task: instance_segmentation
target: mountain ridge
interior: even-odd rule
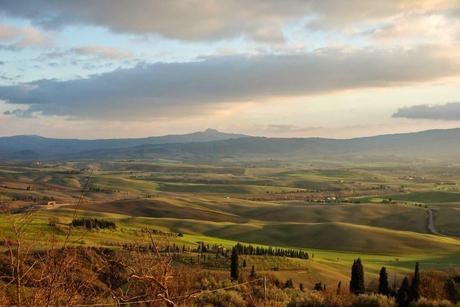
[[[187,159],[201,157],[207,157],[220,158],[224,156],[237,156],[254,155],[268,157],[291,157],[308,156],[313,157],[328,156],[369,155],[380,156],[387,155],[423,157],[454,157],[460,154],[460,128],[451,129],[435,129],[410,133],[392,134],[344,139],[337,139],[313,137],[303,138],[279,138],[250,136],[241,134],[223,133],[213,129],[181,135],[171,135],[133,139],[113,139],[91,140],[67,139],[53,139],[34,136],[0,137],[0,159],[74,159],[83,158],[87,159],[122,158],[162,158],[173,157],[179,159]],[[7,142],[11,140],[16,140],[12,145]]]

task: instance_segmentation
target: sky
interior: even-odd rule
[[[460,0],[389,0],[383,1],[343,0],[132,0],[65,1],[53,0],[0,0],[0,136],[31,134],[61,138],[104,138],[139,137],[184,133],[212,128],[227,132],[279,137],[319,137],[346,138],[383,134],[460,127]]]

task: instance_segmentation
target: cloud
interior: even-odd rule
[[[270,124],[263,127],[262,131],[271,135],[273,134],[276,135],[301,135],[310,134],[322,131],[327,130],[327,128],[319,126],[300,126],[288,124]]]
[[[124,50],[117,48],[110,47],[99,45],[84,45],[86,46],[77,47],[62,51],[58,50],[46,53],[40,58],[45,59],[56,59],[68,56],[88,56],[93,57],[104,60],[123,60],[128,59],[133,57],[133,54],[129,51]]]
[[[453,102],[449,103],[440,105],[419,105],[408,107],[400,108],[397,112],[392,115],[396,118],[421,119],[441,120],[452,121],[456,121],[460,120],[460,102]]]
[[[306,17],[315,18],[315,28],[330,28],[341,29],[345,26],[373,21],[406,12],[419,11],[427,12],[444,10],[448,12],[456,10],[460,6],[457,0],[391,0],[379,1],[357,0],[286,0],[282,1],[270,0],[254,0],[250,1],[234,0],[190,0],[186,1],[176,0],[139,0],[134,3],[123,0],[101,0],[89,2],[70,1],[37,0],[25,2],[14,0],[0,0],[0,8],[5,14],[29,19],[36,24],[53,29],[60,26],[84,24],[105,27],[115,32],[146,34],[158,34],[166,37],[185,40],[216,40],[243,35],[256,40],[275,42],[283,41],[282,26],[288,22]]]
[[[364,28],[365,29],[356,33],[373,38],[377,44],[403,45],[430,44],[454,44],[459,41],[458,37],[460,34],[460,20],[457,18],[452,18],[440,12],[434,13],[410,13],[402,14],[389,18],[382,22],[374,25],[372,29]]]
[[[34,118],[33,114],[24,110],[19,109],[16,109],[12,110],[8,110],[2,113],[5,115],[10,116],[14,116],[20,118]]]
[[[311,29],[318,30],[343,29],[345,27],[363,24],[374,24],[394,18],[399,18],[404,15],[421,14],[428,15],[436,13],[443,14],[448,16],[460,8],[460,2],[453,0],[396,0],[378,1],[356,0],[347,1],[333,0],[326,0],[322,1],[311,1],[311,10],[317,14],[313,14],[316,18],[310,21],[308,25]]]
[[[264,1],[258,0],[249,2],[229,0],[217,1],[212,0],[166,1],[138,0],[135,4],[122,0],[104,0],[88,3],[73,1],[36,0],[29,3],[23,3],[13,0],[0,0],[0,11],[7,15],[25,18],[40,26],[54,29],[61,26],[82,24],[106,27],[115,32],[143,34],[157,34],[170,38],[186,40],[216,40],[243,35],[262,41],[278,41],[283,39],[281,28],[283,22],[295,16],[299,19],[305,11],[306,4],[299,0],[290,0],[287,4],[276,1]]]
[[[35,28],[31,27],[19,27],[2,24],[0,24],[0,43],[2,43],[0,46],[4,49],[12,49],[10,50],[21,49],[33,46],[48,46],[51,44],[52,40],[50,36],[46,35]]]
[[[26,105],[29,113],[40,112],[45,115],[59,115],[77,118],[112,119],[144,119],[169,116],[187,116],[194,112],[205,112],[230,104],[250,101],[262,103],[264,99],[273,97],[302,96],[329,93],[344,90],[371,87],[389,87],[433,80],[456,75],[460,72],[459,62],[446,57],[437,55],[437,50],[429,47],[422,47],[410,50],[401,49],[389,50],[358,49],[354,50],[329,49],[303,54],[211,57],[195,62],[142,64],[128,69],[120,69],[82,79],[65,81],[51,80],[44,80],[13,86],[0,86],[0,98],[11,104]]]
[[[96,45],[88,45],[90,46],[85,46],[71,49],[71,52],[82,55],[86,55],[93,56],[104,59],[110,59],[114,60],[127,59],[132,57],[132,53],[127,51],[122,50],[115,48],[108,47]]]

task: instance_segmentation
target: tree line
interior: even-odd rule
[[[246,245],[238,243],[233,247],[239,255],[256,255],[273,256],[288,257],[292,258],[309,259],[309,253],[302,250],[292,249],[287,249],[268,247],[263,247],[250,245]]]
[[[411,282],[409,282],[409,277],[405,276],[399,288],[400,289],[391,289],[388,280],[388,274],[385,267],[382,267],[379,273],[379,278],[378,293],[384,295],[394,297],[398,306],[401,307],[409,306],[413,302],[418,301],[420,297],[420,278],[419,265],[418,261],[415,265],[415,270]],[[360,258],[354,261],[351,269],[350,292],[357,295],[365,293],[364,274],[364,269]]]
[[[92,218],[81,218],[79,219],[73,219],[71,223],[72,228],[73,227],[85,227],[85,228],[90,230],[95,229],[112,229],[112,230],[116,229],[116,225],[114,222],[102,219]]]

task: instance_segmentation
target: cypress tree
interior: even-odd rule
[[[388,281],[388,275],[385,267],[382,267],[379,274],[379,284],[378,291],[379,293],[384,295],[388,295],[390,292]]]
[[[303,283],[299,283],[299,287],[300,291],[304,292],[304,287]]]
[[[396,301],[398,305],[398,307],[404,307],[409,306],[410,302],[410,295],[409,297],[410,291],[410,287],[409,282],[407,277],[405,277],[396,295]]]
[[[365,292],[364,281],[364,272],[362,264],[360,258],[359,258],[353,262],[351,274],[350,287],[350,292],[354,294],[361,294]]]
[[[232,249],[231,262],[231,268],[230,266],[231,273],[230,271],[231,278],[233,281],[237,281],[239,277],[239,266],[238,253],[236,248],[234,248]]]
[[[337,285],[336,294],[336,295],[340,295],[341,293],[341,287],[342,283],[340,280]]]
[[[294,284],[292,280],[293,279],[288,279],[285,283],[284,287],[285,289],[289,288],[293,289],[291,288],[294,288]]]
[[[252,265],[250,275],[251,278],[255,278],[256,276],[255,267],[256,266]]]
[[[326,286],[325,285],[323,286],[322,282],[317,282],[316,284],[315,282],[314,289],[312,290],[319,291],[324,291]]]
[[[420,281],[419,264],[420,263],[416,262],[414,274],[411,285],[410,290],[410,299],[411,301],[415,301],[419,300],[420,296]]]
[[[457,284],[454,279],[450,278],[445,283],[444,288],[449,299],[450,300],[455,303],[460,302],[460,285],[457,285]]]

